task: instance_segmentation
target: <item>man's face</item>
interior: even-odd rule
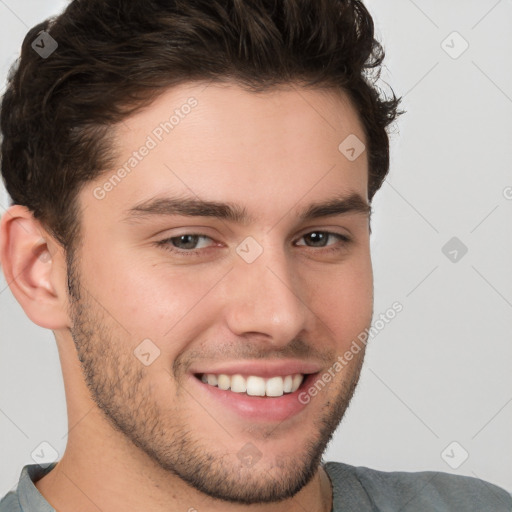
[[[333,372],[333,365],[371,321],[373,300],[368,215],[350,203],[345,213],[315,209],[316,215],[303,216],[311,207],[356,195],[367,203],[367,154],[349,160],[337,147],[350,135],[365,140],[357,115],[346,100],[332,92],[290,88],[257,94],[232,86],[188,84],[169,90],[148,108],[125,121],[117,130],[120,165],[80,191],[83,245],[69,271],[73,294],[78,300],[72,304],[73,335],[89,391],[112,425],[161,467],[212,497],[244,503],[276,501],[293,495],[315,475],[324,450],[348,404],[359,375],[364,349],[340,370]],[[190,205],[188,210],[165,214],[162,202],[157,214],[129,213],[130,209],[156,198],[177,199],[182,208],[189,200],[228,204],[237,216],[226,215],[227,207],[209,208]],[[331,369],[332,379],[313,396],[306,392]],[[264,391],[276,396],[256,396]]]

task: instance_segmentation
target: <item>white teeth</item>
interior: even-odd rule
[[[217,386],[218,384],[219,389],[226,390],[230,389],[231,381],[230,377],[224,374],[220,374],[218,377],[218,381]]]
[[[290,393],[292,390],[293,379],[292,375],[287,375],[289,376],[286,376],[283,382],[283,389],[284,393]]]
[[[250,376],[246,378],[239,374],[230,376],[225,374],[203,374],[201,377],[202,382],[218,387],[223,390],[230,390],[237,393],[246,393],[251,396],[258,396],[279,397],[286,393],[295,392],[300,386],[304,378],[304,374],[298,374],[288,375],[284,377],[278,376],[266,379],[258,376]]]
[[[251,396],[265,396],[265,379],[255,376],[251,376],[247,378],[247,394]]]
[[[267,396],[277,397],[283,395],[283,381],[282,377],[274,377],[268,379],[266,383],[266,388],[265,388]]]
[[[246,379],[242,376],[238,374],[231,376],[231,391],[239,393],[245,393],[247,390],[247,386]]]
[[[301,374],[297,374],[293,376],[292,392],[296,391],[300,386],[303,380],[303,375]]]

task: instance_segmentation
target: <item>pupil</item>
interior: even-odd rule
[[[196,235],[183,235],[179,237],[178,238],[178,243],[182,249],[183,248],[192,249],[196,245],[198,240],[198,236]]]
[[[325,245],[327,238],[324,233],[318,232],[314,232],[308,235],[308,236],[310,240],[314,245],[321,246],[325,246]]]

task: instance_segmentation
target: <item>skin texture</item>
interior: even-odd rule
[[[168,90],[151,105],[116,128],[118,160],[120,168],[172,112],[194,97],[198,103],[131,171],[100,200],[93,192],[115,173],[115,168],[80,190],[83,242],[68,269],[63,250],[23,206],[12,206],[1,219],[1,264],[12,291],[32,321],[55,332],[66,389],[69,430],[66,452],[53,471],[36,483],[40,492],[58,511],[185,510],[218,511],[250,509],[256,511],[331,510],[332,496],[328,477],[320,466],[321,454],[343,415],[358,380],[365,350],[361,350],[301,412],[282,421],[252,421],[211,399],[190,370],[243,361],[295,360],[313,362],[323,374],[371,322],[373,310],[373,284],[369,240],[369,217],[355,212],[301,222],[297,214],[311,204],[356,192],[367,202],[367,154],[350,162],[337,148],[351,133],[366,141],[358,116],[345,97],[332,91],[308,90],[294,85],[257,94],[232,85],[193,83]],[[211,217],[161,216],[124,222],[127,209],[158,194],[239,204],[253,217],[245,224]],[[194,255],[179,254],[155,242],[188,234],[204,234]],[[160,350],[157,358],[146,367],[133,353],[145,338]],[[250,264],[235,250],[250,235],[264,251]],[[351,237],[348,243],[332,236],[325,247],[315,246],[305,234],[328,231]],[[251,467],[243,464],[238,452],[249,443],[256,447],[261,457]]]

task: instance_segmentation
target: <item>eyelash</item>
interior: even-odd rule
[[[187,256],[201,256],[204,251],[211,247],[200,249],[193,249],[189,250],[179,249],[172,246],[172,241],[188,235],[192,236],[196,236],[213,240],[209,236],[198,233],[184,233],[184,234],[168,238],[155,242],[155,245],[162,248],[167,251],[180,255]],[[318,234],[319,233],[338,238],[342,242],[342,246],[345,246],[352,242],[351,238],[343,234],[327,231],[315,230],[304,234],[299,238],[301,239],[314,233]],[[303,245],[305,247],[312,249],[320,249],[327,253],[341,251],[343,247],[334,246],[318,247],[319,248]]]

